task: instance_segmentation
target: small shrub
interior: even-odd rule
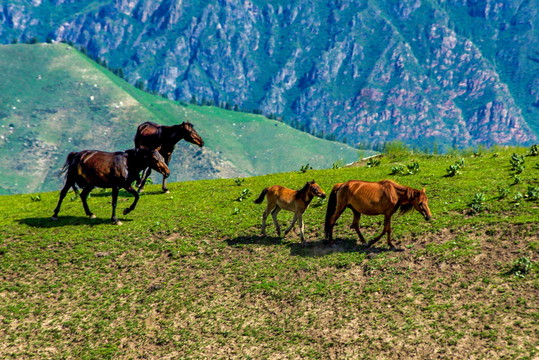
[[[368,168],[375,167],[379,166],[381,162],[380,160],[375,158],[372,158],[368,160],[367,164],[366,164]]]
[[[304,173],[308,171],[308,170],[312,170],[312,168],[308,163],[306,164],[301,166],[300,168],[300,172]]]
[[[517,202],[521,200],[523,197],[524,199],[524,195],[520,192],[517,192],[513,198],[514,201]]]
[[[420,169],[419,162],[415,161],[410,164],[405,165],[407,166],[401,165],[396,165],[391,168],[391,172],[390,175],[412,175],[417,173]]]
[[[396,166],[392,166],[391,169],[390,175],[401,175],[404,170],[404,166],[402,165],[394,165]]]
[[[529,258],[525,257],[521,257],[514,262],[511,269],[506,273],[509,275],[514,275],[522,278],[526,276],[532,269],[533,263]]]
[[[31,200],[34,202],[42,201],[41,200],[41,196],[39,195],[34,195],[36,196],[31,196]]]
[[[539,187],[533,186],[529,185],[531,186],[528,186],[527,193],[525,196],[528,200],[533,201],[538,200],[539,198]]]
[[[245,179],[240,179],[239,177],[235,179],[234,180],[236,186],[240,186],[244,183]]]
[[[536,145],[532,145],[529,151],[528,156],[539,156],[539,145],[535,144]]]
[[[472,214],[476,214],[481,212],[485,210],[485,205],[484,205],[486,198],[485,200],[485,195],[482,193],[476,193],[470,204],[469,203],[470,209],[470,213]]]
[[[524,166],[524,156],[513,153],[510,159],[510,161],[511,169],[517,173],[518,174],[522,172],[525,167]]]
[[[501,200],[507,197],[510,191],[509,188],[499,187],[498,192],[498,200]]]
[[[460,167],[456,164],[452,164],[454,165],[450,165],[446,170],[447,173],[446,176],[451,177],[453,177],[457,175],[461,174],[460,169],[459,171]]]
[[[345,165],[343,160],[339,160],[335,162],[332,165],[332,169],[335,170],[339,169],[343,167]]]
[[[513,181],[512,185],[516,185],[520,184],[522,180],[521,181],[521,177],[517,174],[514,174],[512,177]]]
[[[245,188],[245,190],[244,188],[237,199],[236,197],[236,201],[237,201],[241,202],[247,198],[251,195],[251,191],[249,189]]]

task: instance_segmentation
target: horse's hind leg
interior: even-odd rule
[[[351,209],[354,215],[353,221],[350,227],[356,231],[361,242],[364,244],[366,243],[365,239],[362,234],[359,227],[359,220],[360,222],[361,213],[352,208]]]
[[[326,227],[326,240],[331,246],[333,243],[333,228],[335,224],[338,219],[346,209],[346,206],[341,205],[337,204],[337,207],[334,213],[330,218],[328,223]]]
[[[131,186],[129,186],[126,190],[133,195],[135,199],[134,200],[132,204],[129,208],[124,209],[123,214],[123,215],[127,215],[130,212],[134,210],[137,204],[140,197],[137,191]]]
[[[281,237],[281,228],[277,219],[277,216],[281,209],[279,206],[275,206],[275,207],[271,213],[276,229],[278,237]]]
[[[87,187],[84,187],[80,195],[81,201],[86,214],[88,216],[91,218],[95,218],[95,216],[90,210],[88,206],[87,201],[88,194],[92,191],[93,187],[89,186],[85,186]]]

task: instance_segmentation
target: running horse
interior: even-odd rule
[[[168,126],[161,125],[151,122],[145,122],[138,126],[134,139],[135,147],[153,150],[158,150],[160,154],[164,157],[167,167],[169,163],[176,144],[183,139],[200,147],[204,147],[204,141],[196,131],[191,123],[187,122],[178,125]],[[148,167],[138,184],[138,192],[143,191],[145,183],[151,172],[151,168]],[[169,191],[166,185],[166,177],[163,177],[162,186],[163,192],[168,193]]]
[[[121,152],[108,152],[93,150],[85,150],[68,154],[67,158],[62,170],[65,175],[65,184],[60,193],[59,200],[51,220],[57,220],[62,202],[71,187],[78,193],[77,186],[83,188],[80,196],[86,215],[92,218],[96,217],[90,210],[87,203],[87,197],[94,187],[107,188],[112,188],[112,215],[111,219],[115,224],[122,225],[116,216],[116,208],[119,189],[123,188],[134,196],[134,201],[130,207],[125,209],[123,213],[125,215],[134,210],[139,199],[139,193],[130,185],[135,181],[140,181],[140,172],[148,167],[152,168],[167,177],[170,172],[160,152],[144,149],[132,149]]]
[[[325,222],[325,240],[333,245],[333,228],[336,221],[347,208],[351,209],[354,216],[351,228],[355,230],[361,242],[365,245],[365,240],[359,228],[360,215],[384,215],[384,227],[382,233],[366,244],[368,248],[375,243],[386,233],[388,244],[391,248],[395,248],[391,241],[391,218],[399,209],[401,214],[415,209],[429,222],[432,218],[425,189],[419,190],[398,184],[390,180],[383,180],[379,182],[372,182],[353,180],[347,182],[334,185],[329,198]]]
[[[282,186],[276,185],[263,189],[261,193],[254,203],[258,204],[262,203],[265,196],[267,200],[267,206],[262,217],[262,236],[266,236],[265,229],[267,216],[271,213],[279,237],[281,237],[281,229],[277,219],[277,215],[281,210],[285,210],[293,212],[294,216],[290,225],[285,231],[285,237],[291,230],[297,221],[299,221],[300,238],[304,246],[306,243],[304,237],[304,229],[303,214],[315,196],[322,198],[326,198],[326,194],[314,180],[306,183],[302,189],[296,191]]]

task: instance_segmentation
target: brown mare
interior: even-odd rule
[[[326,241],[333,245],[333,228],[335,223],[347,207],[351,209],[354,215],[353,221],[351,226],[357,233],[362,243],[365,244],[365,240],[359,228],[359,223],[361,214],[370,215],[384,215],[384,225],[383,232],[366,245],[369,247],[378,241],[383,235],[387,233],[387,239],[389,247],[394,248],[391,242],[391,216],[400,209],[401,214],[405,213],[411,210],[415,209],[422,214],[426,221],[430,221],[432,217],[428,204],[428,200],[424,189],[420,190],[414,189],[410,187],[400,185],[390,180],[383,180],[379,182],[370,182],[364,181],[352,180],[347,182],[336,184],[333,188],[329,198],[326,216],[325,227],[325,233]]]
[[[94,187],[107,188],[112,188],[112,221],[116,224],[121,225],[116,216],[116,208],[119,189],[123,188],[133,195],[135,199],[131,206],[123,211],[124,216],[134,210],[139,199],[139,193],[130,185],[135,181],[140,179],[140,172],[149,166],[167,178],[170,172],[163,158],[159,152],[145,149],[131,149],[123,152],[107,152],[92,150],[85,150],[78,152],[72,152],[68,155],[62,171],[66,173],[66,180],[51,220],[57,220],[61,205],[64,198],[71,187],[77,192],[77,186],[83,189],[80,196],[86,215],[92,218],[96,217],[90,210],[87,203],[87,197]]]
[[[138,126],[134,141],[136,148],[144,148],[152,150],[158,150],[164,158],[167,165],[169,164],[173,150],[178,142],[183,139],[193,144],[203,147],[205,142],[194,129],[193,125],[188,122],[183,122],[182,124],[170,126],[159,125],[152,122],[145,122]],[[138,184],[139,192],[143,190],[145,183],[151,172],[151,168],[148,167]],[[163,177],[162,186],[163,192],[168,193],[168,189],[166,185],[166,177]]]
[[[266,236],[265,232],[267,216],[271,213],[279,238],[281,236],[281,229],[277,219],[277,215],[281,210],[285,210],[293,212],[294,216],[290,225],[285,231],[285,237],[294,226],[296,221],[299,220],[300,237],[303,244],[305,246],[303,214],[315,195],[324,199],[327,196],[314,180],[306,183],[302,189],[296,191],[282,186],[276,185],[263,189],[259,197],[254,202],[257,204],[261,204],[266,196],[267,200],[267,206],[262,217],[262,236]]]

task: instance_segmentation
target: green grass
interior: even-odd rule
[[[539,202],[524,197],[515,203],[514,194],[538,185],[537,157],[527,157],[520,184],[512,186],[511,153],[525,154],[527,150],[511,148],[482,153],[433,156],[401,153],[398,158],[383,157],[379,166],[300,171],[247,178],[171,183],[171,194],[161,194],[157,185],[148,186],[136,210],[122,219],[122,227],[110,224],[110,192],[95,190],[88,202],[98,219],[85,218],[80,201],[68,195],[57,222],[49,220],[59,192],[0,196],[0,274],[0,352],[3,358],[76,358],[80,359],[157,358],[364,358],[371,359],[403,357],[428,358],[537,358],[539,310],[536,295],[539,290],[538,245]],[[416,188],[426,187],[434,220],[428,223],[416,212],[393,218],[393,236],[402,251],[389,252],[384,238],[370,251],[357,245],[355,232],[348,228],[352,217],[348,210],[335,227],[337,246],[328,248],[322,243],[325,203],[315,200],[304,216],[308,246],[302,247],[297,233],[282,239],[275,238],[274,227],[268,227],[269,238],[259,237],[262,206],[251,202],[264,187],[275,184],[298,188],[313,177],[327,193],[335,183],[351,179],[374,180],[389,178]],[[381,217],[362,216],[361,227],[368,240],[381,230]],[[418,161],[421,171],[412,175],[389,175],[394,164]],[[470,215],[469,204],[477,192],[485,194],[484,211]],[[459,176],[445,177],[447,167],[462,157],[466,162]],[[510,188],[508,196],[499,201],[498,188]],[[126,208],[132,199],[123,195],[118,209]],[[291,213],[279,213],[281,223],[291,221]],[[520,268],[519,276],[511,273]]]
[[[206,143],[203,150],[182,141],[178,145],[171,162],[171,181],[258,175],[299,169],[306,162],[315,168],[330,168],[335,161],[352,162],[358,160],[361,154],[355,149],[345,144],[323,140],[296,130],[282,123],[257,115],[228,111],[213,107],[187,106],[138,90],[66,44],[28,44],[0,46],[0,69],[5,76],[0,85],[3,100],[0,104],[0,170],[3,175],[0,179],[0,194],[57,190],[62,182],[57,175],[69,152],[87,149],[111,151],[123,150],[133,147],[133,138],[138,124],[149,120],[170,126],[185,121],[191,121]],[[373,152],[364,151],[365,156]]]

